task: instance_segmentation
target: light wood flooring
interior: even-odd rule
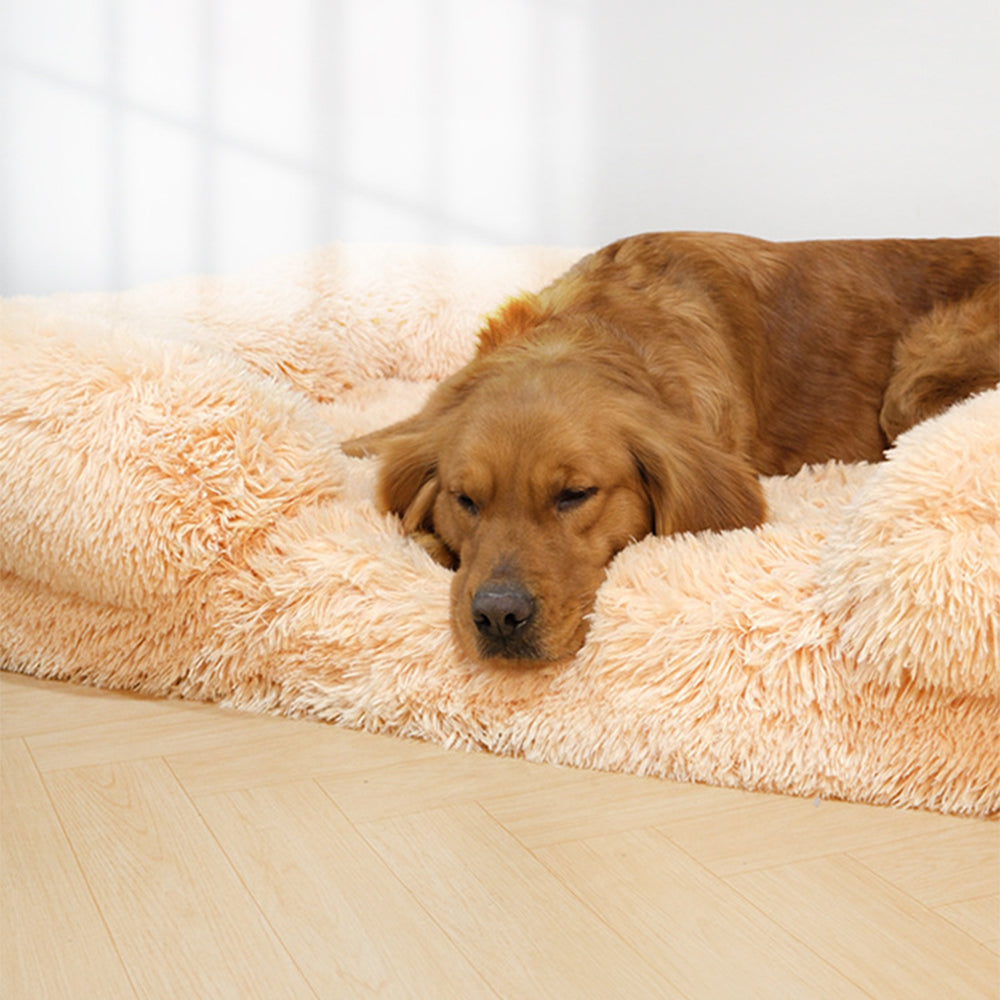
[[[6,1000],[157,998],[172,1000],[390,997],[541,1000],[572,998],[956,998],[1000,997],[1000,835],[997,823],[568,770],[349,731],[330,725],[237,713],[206,705],[148,700],[2,674],[2,904],[0,994]]]

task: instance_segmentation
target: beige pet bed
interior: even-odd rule
[[[539,670],[495,671],[467,662],[457,651],[448,624],[449,575],[372,506],[374,464],[342,456],[336,443],[417,410],[433,383],[471,357],[480,316],[516,290],[541,287],[579,256],[578,252],[516,249],[472,251],[333,247],[231,279],[196,279],[119,294],[0,301],[0,665],[9,670],[161,695],[214,700],[237,708],[313,716],[349,725],[559,763],[759,789],[985,815],[1000,807],[1000,390],[984,394],[907,433],[882,465],[825,465],[766,482],[770,519],[758,530],[643,540],[617,557],[600,591],[587,644],[573,663]]]

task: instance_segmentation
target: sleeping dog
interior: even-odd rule
[[[513,298],[485,322],[475,359],[440,385],[415,417],[342,445],[348,455],[379,457],[377,500],[441,562],[456,569],[452,590],[452,624],[467,654],[482,661],[554,661],[571,657],[583,643],[596,592],[610,560],[626,545],[649,534],[753,528],[767,517],[759,475],[792,474],[805,463],[875,461],[901,432],[964,397],[997,384],[1000,373],[1000,238],[773,243],[732,234],[662,233],[628,237],[586,257],[542,291]]]

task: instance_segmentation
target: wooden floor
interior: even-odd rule
[[[328,725],[235,713],[205,705],[147,700],[2,674],[2,959],[0,993],[6,1000],[153,998],[172,1000],[391,997],[541,1000],[569,998],[952,998],[1000,996],[1000,834],[996,823],[574,771],[353,732]]]

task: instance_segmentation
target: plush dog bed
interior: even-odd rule
[[[987,816],[1000,808],[1000,390],[983,394],[906,433],[882,465],[825,465],[765,482],[771,516],[759,530],[646,539],[618,555],[599,594],[587,645],[572,663],[540,669],[494,670],[463,660],[447,623],[449,575],[372,505],[374,462],[344,457],[337,442],[416,411],[434,382],[470,358],[480,317],[514,291],[541,287],[580,255],[567,250],[452,250],[331,247],[233,278],[200,278],[123,293],[0,301],[0,665],[9,670],[159,695],[213,700],[244,709],[312,716],[348,725],[551,762],[759,789]]]

